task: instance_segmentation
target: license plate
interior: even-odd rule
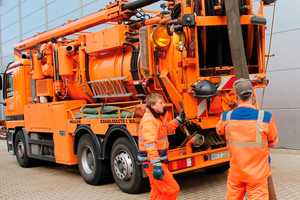
[[[229,157],[230,156],[229,151],[221,151],[223,152],[214,153],[209,155],[211,161],[212,160],[219,159],[220,158]]]

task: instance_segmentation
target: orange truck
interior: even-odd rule
[[[217,173],[226,171],[229,167],[229,154],[225,138],[216,134],[215,127],[222,112],[236,108],[236,101],[232,86],[235,78],[229,45],[226,14],[223,0],[175,0],[165,1],[160,5],[162,12],[141,9],[159,0],[141,0],[136,2],[118,1],[109,4],[103,10],[48,31],[39,34],[15,44],[15,51],[22,52],[22,59],[8,65],[3,77],[3,93],[6,118],[6,130],[7,146],[9,153],[16,155],[17,161],[21,167],[35,166],[40,159],[66,165],[78,165],[82,177],[88,184],[95,185],[104,183],[111,175],[122,191],[129,193],[138,193],[142,191],[144,181],[148,180],[137,158],[139,123],[145,109],[145,95],[158,92],[163,95],[170,114],[169,119],[173,119],[184,108],[188,120],[185,124],[169,135],[169,168],[172,174],[176,174],[199,169]],[[269,1],[260,1],[258,12],[254,15],[252,0],[239,0],[240,19],[249,75],[254,88],[264,87],[268,84],[265,73],[265,32],[263,8],[268,5]],[[85,29],[108,23],[110,27],[94,32],[89,32]],[[151,18],[149,13],[156,15]]]

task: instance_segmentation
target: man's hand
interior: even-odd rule
[[[177,118],[178,118],[178,119],[181,123],[185,122],[185,119],[186,117],[184,109],[182,109],[181,112]]]
[[[153,166],[153,173],[154,179],[162,181],[162,177],[164,174],[164,172],[161,166]]]

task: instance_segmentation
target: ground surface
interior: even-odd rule
[[[41,163],[38,167],[30,168],[21,168],[18,164],[15,157],[11,155],[7,152],[5,140],[0,140],[0,199],[15,200],[33,200],[37,199],[62,200],[70,199],[75,200],[82,200],[86,199],[91,200],[128,200],[149,199],[149,192],[145,192],[141,194],[135,195],[127,194],[121,191],[115,183],[111,183],[98,186],[93,186],[86,184],[80,175],[77,166],[69,166],[47,163]],[[300,150],[291,151],[281,150],[273,150],[271,154],[272,162],[273,179],[275,186],[278,200],[300,200]],[[212,175],[199,170],[174,176],[181,188],[178,198],[180,200],[197,200],[220,200],[225,199],[227,173]]]

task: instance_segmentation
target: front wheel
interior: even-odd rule
[[[111,155],[111,170],[115,181],[120,189],[124,192],[133,194],[142,192],[146,188],[148,188],[147,183],[148,179],[143,177],[143,170],[141,166],[137,164],[137,151],[135,147],[129,140],[127,137],[122,137],[117,139],[114,144],[112,148]]]
[[[82,176],[86,183],[93,185],[96,185],[105,183],[109,178],[111,174],[109,165],[109,161],[103,160],[99,160],[98,157],[95,143],[92,137],[88,134],[84,134],[80,139],[78,144],[77,151],[78,164],[79,170]]]
[[[18,162],[21,167],[25,167],[25,168],[34,166],[37,164],[38,160],[33,158],[30,158],[27,153],[27,149],[25,141],[24,133],[20,130],[19,132],[18,130],[15,140],[15,150],[16,158]]]

